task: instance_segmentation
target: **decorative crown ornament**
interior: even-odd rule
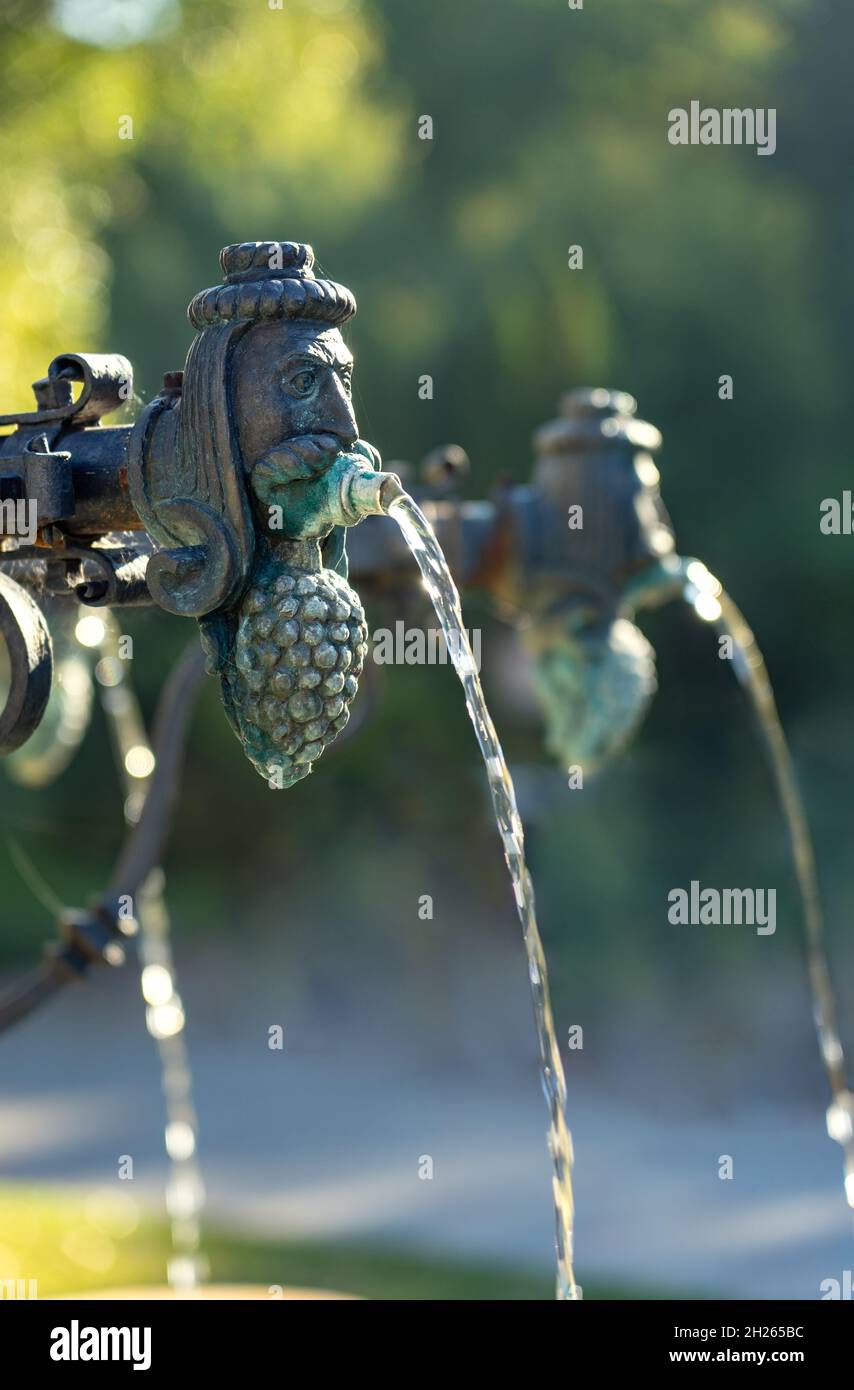
[[[348,289],[332,281],[314,278],[314,251],[308,244],[266,241],[235,244],[224,248],[219,255],[224,283],[202,291],[194,297],[188,309],[188,315],[193,326],[200,330],[212,325],[242,319],[308,318],[341,324],[356,313],[356,299]]]

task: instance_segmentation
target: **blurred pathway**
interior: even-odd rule
[[[212,1211],[221,1223],[250,1226],[259,1233],[375,1241],[549,1267],[552,1238],[544,1107],[536,1079],[524,987],[500,992],[500,1048],[494,1041],[436,1055],[422,1029],[398,1028],[397,1017],[367,1005],[356,1016],[304,998],[298,1005],[275,1005],[268,962],[239,987],[221,961],[183,967],[200,1119],[202,1156]],[[580,1277],[619,1280],[666,1289],[768,1299],[818,1297],[820,1282],[854,1267],[854,1245],[841,1194],[839,1150],[822,1135],[820,1106],[735,1105],[716,1114],[680,1113],[671,1078],[658,1078],[649,1057],[643,1058],[644,1087],[633,1084],[636,1049],[594,1079],[580,1057],[569,1065],[570,1118],[576,1145],[577,1261]],[[0,1044],[0,1178],[111,1186],[120,1154],[134,1155],[136,1194],[159,1202],[164,1171],[158,1074],[131,971],[77,989]],[[285,1049],[269,1051],[266,1029],[274,1022],[285,1023]],[[721,1154],[733,1155],[734,1181],[717,1178]],[[419,1161],[427,1154],[433,1159],[433,1180],[419,1179]]]

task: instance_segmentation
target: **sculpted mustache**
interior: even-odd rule
[[[250,476],[252,490],[260,502],[270,504],[281,498],[282,489],[295,482],[308,483],[324,475],[340,455],[355,455],[362,468],[375,471],[381,469],[381,458],[376,449],[364,440],[346,442],[338,435],[328,432],[316,432],[287,438],[270,450],[253,466]]]
[[[291,437],[283,441],[268,452],[255,468],[265,465],[276,466],[280,476],[283,472],[293,478],[309,478],[325,471],[341,451],[342,441],[334,434],[322,432]]]
[[[341,441],[337,436],[327,433],[316,433],[292,437],[281,442],[260,459],[252,470],[252,487],[261,501],[270,501],[273,495],[284,485],[297,481],[306,481],[321,475],[328,469],[341,450]]]

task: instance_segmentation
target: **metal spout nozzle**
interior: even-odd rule
[[[342,475],[339,497],[341,511],[344,524],[352,525],[369,515],[385,515],[394,501],[404,495],[404,490],[398,475],[388,472],[380,472],[369,469],[351,468]]]

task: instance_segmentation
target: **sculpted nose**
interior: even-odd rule
[[[324,431],[334,434],[341,439],[343,445],[346,449],[358,439],[358,429],[351,402],[339,377],[334,373],[330,373],[328,388],[324,395],[324,413],[323,425]]]

